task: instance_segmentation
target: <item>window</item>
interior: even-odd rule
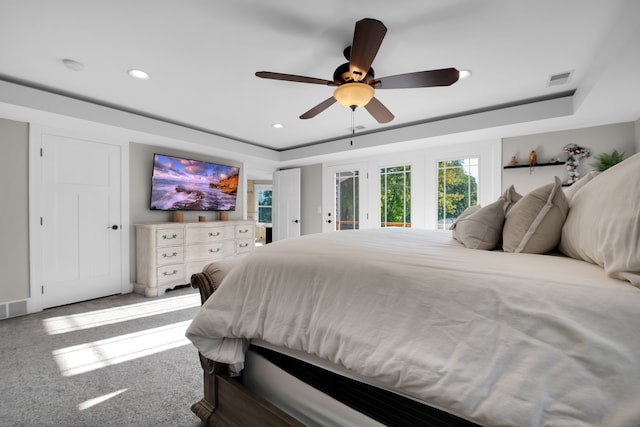
[[[438,229],[448,229],[455,220],[466,208],[477,204],[478,198],[478,157],[471,157],[462,159],[442,161],[438,161]]]
[[[411,193],[410,189],[411,179],[411,165],[380,168],[380,227],[402,227],[409,228],[411,223]]]
[[[258,214],[257,222],[263,224],[267,223],[268,224],[272,223],[272,185],[256,185],[255,188],[256,199],[256,203]]]

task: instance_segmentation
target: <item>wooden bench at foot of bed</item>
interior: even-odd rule
[[[254,393],[237,380],[229,376],[227,365],[215,362],[198,353],[204,373],[204,397],[192,405],[191,409],[201,420],[201,426],[222,427],[260,425],[279,427],[279,426],[304,427],[304,425],[267,401]],[[192,275],[191,280],[191,285],[199,290],[202,304],[215,292],[221,280],[203,272]],[[222,278],[226,272],[222,271]]]

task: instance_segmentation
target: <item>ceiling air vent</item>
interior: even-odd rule
[[[570,79],[573,73],[573,71],[568,71],[570,72],[566,72],[555,74],[556,75],[551,75],[548,82],[548,86],[554,86],[563,85],[569,82]]]

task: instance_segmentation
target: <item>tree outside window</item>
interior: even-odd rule
[[[381,227],[402,227],[409,228],[411,224],[411,192],[410,188],[411,180],[411,165],[380,168],[380,223]]]
[[[477,193],[478,183],[478,166],[479,160],[476,156],[470,158],[442,161],[438,162],[438,229],[448,229],[455,220],[463,211],[469,207],[477,204],[478,197]]]

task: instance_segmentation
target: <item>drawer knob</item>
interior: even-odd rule
[[[215,253],[220,252],[220,248],[216,248],[216,250],[210,249],[209,250],[210,253]]]
[[[241,243],[239,246],[242,248],[244,248],[248,246],[248,243]]]
[[[245,230],[239,230],[240,235],[241,234],[247,233],[250,231],[247,229],[243,229]]]
[[[165,235],[162,236],[163,239],[172,240],[170,239],[175,239],[177,238],[177,234],[173,234],[170,236],[169,236],[165,234]]]
[[[211,237],[215,237],[220,236],[220,232],[212,233],[214,232],[209,232],[209,236]]]
[[[177,252],[173,252],[172,254],[163,253],[162,256],[165,258],[173,257],[177,256]]]
[[[176,270],[171,271],[173,272],[163,272],[163,275],[166,276],[176,275],[178,271]]]

